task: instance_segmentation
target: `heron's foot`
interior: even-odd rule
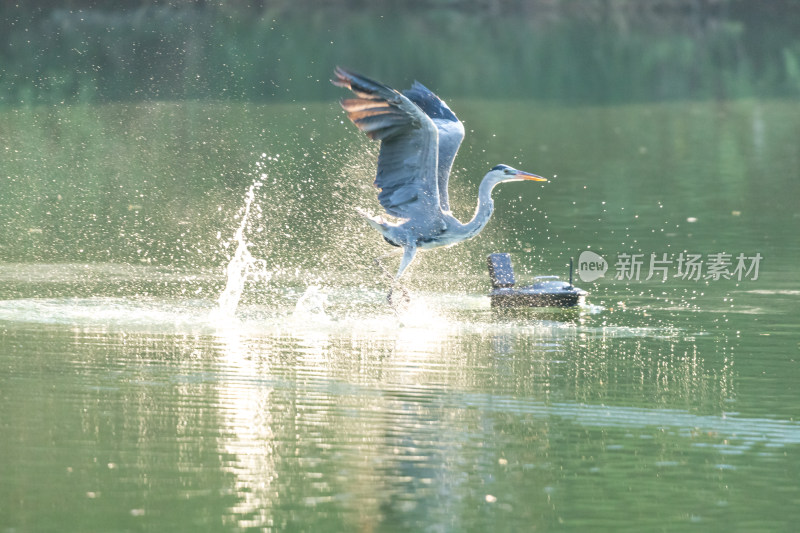
[[[398,284],[392,287],[387,295],[387,303],[393,307],[396,312],[404,311],[409,305],[411,301],[411,297],[409,291],[403,286]]]

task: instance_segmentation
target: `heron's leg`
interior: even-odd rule
[[[403,255],[395,280],[397,282],[402,275],[404,271],[410,264],[413,260],[415,256],[417,249],[418,248],[410,246],[403,249]]]
[[[387,301],[394,307],[396,311],[403,309],[408,305],[411,299],[408,291],[400,282],[400,278],[405,270],[414,259],[416,252],[416,247],[408,247],[403,249],[403,254],[397,275],[393,279],[392,287],[387,296]],[[399,289],[400,297],[394,296],[395,289]]]
[[[399,248],[396,250],[394,250],[377,258],[373,259],[375,263],[384,275],[388,277],[390,281],[394,282],[395,276],[384,266],[383,261],[388,258],[399,254],[403,252],[403,248]]]

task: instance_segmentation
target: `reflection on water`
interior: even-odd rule
[[[245,308],[236,326],[220,327],[208,320],[209,301],[205,305],[102,299],[4,301],[0,306],[1,344],[5,365],[0,402],[7,424],[31,430],[3,443],[9,459],[0,463],[3,479],[21,479],[35,465],[45,470],[55,491],[79,490],[70,499],[76,511],[101,500],[103,520],[155,525],[167,523],[188,531],[189,522],[226,529],[307,527],[323,531],[362,529],[409,529],[484,530],[500,519],[512,529],[561,523],[582,529],[589,512],[595,524],[629,513],[629,490],[661,495],[643,504],[638,527],[658,526],[648,515],[666,507],[683,510],[667,521],[681,525],[693,517],[720,525],[720,512],[733,521],[750,514],[746,503],[755,487],[774,486],[791,494],[787,459],[800,444],[800,426],[796,421],[737,413],[739,375],[728,356],[733,341],[721,331],[695,336],[683,329],[601,325],[616,316],[595,315],[539,320],[528,315],[493,317],[488,309],[450,315],[447,308],[422,297],[414,324],[403,324],[384,306],[380,312],[332,307],[327,324],[299,321],[290,305],[281,315]],[[668,479],[682,479],[683,490],[663,493]],[[764,514],[780,511],[779,499],[765,505]],[[333,301],[344,296],[326,288]],[[585,502],[579,510],[572,505],[576,497]],[[14,517],[26,514],[15,505]]]

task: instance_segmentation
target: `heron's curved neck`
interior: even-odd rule
[[[494,209],[494,205],[491,196],[492,190],[496,184],[485,178],[484,178],[479,187],[478,202],[475,214],[471,220],[463,226],[467,238],[472,238],[480,232],[490,219]]]

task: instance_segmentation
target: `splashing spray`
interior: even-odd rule
[[[261,186],[261,181],[255,181],[249,188],[245,196],[244,210],[240,224],[234,235],[234,240],[237,245],[236,249],[226,268],[226,285],[219,297],[217,308],[212,311],[211,315],[212,319],[230,318],[234,316],[246,283],[250,278],[254,281],[268,281],[271,277],[271,273],[266,270],[264,260],[256,259],[251,255],[248,248],[249,244],[245,235],[252,204],[255,198],[255,190]]]
[[[329,322],[330,318],[325,311],[325,307],[327,304],[327,295],[319,285],[310,285],[301,296],[296,303],[292,318],[297,321],[309,321],[316,325]]]

